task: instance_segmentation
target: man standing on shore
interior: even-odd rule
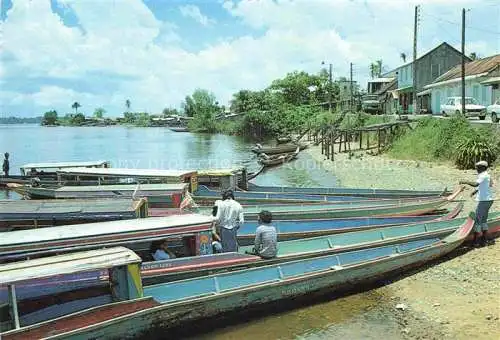
[[[488,163],[485,161],[476,162],[476,169],[478,174],[476,182],[466,181],[460,181],[459,184],[465,184],[476,188],[471,195],[472,196],[476,195],[476,201],[478,202],[475,215],[474,238],[474,246],[480,246],[488,244],[489,242],[487,238],[488,226],[487,222],[489,209],[491,208],[494,199],[493,194],[493,182],[490,175],[487,171],[488,167]],[[480,241],[479,238],[482,231],[482,236]]]
[[[7,151],[4,155],[5,158],[4,158],[2,170],[3,170],[4,174],[5,177],[9,177],[10,164],[9,163],[9,154]]]

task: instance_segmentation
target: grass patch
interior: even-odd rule
[[[406,159],[428,161],[439,161],[455,163],[459,168],[470,168],[475,161],[477,157],[487,157],[490,162],[495,161],[500,152],[500,134],[491,126],[475,129],[464,117],[454,117],[450,119],[442,120],[430,118],[422,119],[413,130],[410,130],[397,138],[390,148],[388,153],[391,157],[399,159]],[[480,151],[475,150],[480,146]]]

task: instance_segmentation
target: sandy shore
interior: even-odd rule
[[[338,186],[361,188],[399,189],[422,190],[441,190],[445,188],[452,190],[457,188],[459,180],[475,180],[476,174],[474,170],[459,170],[447,164],[438,164],[425,162],[391,159],[386,156],[372,156],[362,152],[357,152],[351,158],[348,153],[335,154],[335,160],[331,161],[321,154],[321,146],[311,146],[307,151],[316,161],[320,161],[325,169],[334,173],[338,181]],[[458,199],[464,200],[465,206],[463,214],[475,209],[476,204],[470,196],[472,191],[471,187],[467,187]],[[494,177],[498,186],[500,179],[500,171],[494,169],[490,172]],[[496,200],[491,211],[500,211],[500,200]]]
[[[500,241],[492,246],[471,250],[395,282],[378,289],[380,293],[391,298],[394,302],[392,311],[400,321],[402,338],[417,339],[500,339],[500,300],[498,293],[500,286]],[[474,180],[476,171],[462,171],[445,164],[438,165],[422,162],[393,160],[385,156],[372,156],[365,154],[356,154],[350,157],[346,154],[336,154],[334,163],[324,158],[319,147],[311,147],[308,151],[316,161],[322,161],[325,169],[334,172],[340,185],[348,187],[429,190],[439,190],[445,188],[454,189],[460,179]],[[460,198],[464,200],[465,206],[462,216],[475,209],[475,202],[470,196],[472,189],[468,188],[462,194]],[[492,211],[500,211],[500,199],[493,204]],[[499,173],[492,170],[496,183],[500,183]]]

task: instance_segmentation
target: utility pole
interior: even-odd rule
[[[350,106],[350,111],[353,111],[354,102],[353,99],[353,64],[351,61],[350,66]]]
[[[461,50],[462,54],[461,69],[461,94],[462,100],[461,98],[462,106],[462,114],[465,115],[465,13],[466,11],[464,7],[462,10],[462,33]]]
[[[417,114],[419,111],[418,112],[417,93],[417,69],[416,65],[417,53],[417,39],[418,23],[419,5],[417,5],[416,7],[415,5],[414,18],[414,31],[413,54],[413,62],[412,66],[413,74],[413,114]]]
[[[332,86],[333,82],[332,77],[332,65],[330,62],[329,67],[329,111],[331,114],[332,110]]]

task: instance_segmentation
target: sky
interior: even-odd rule
[[[271,81],[295,70],[302,70],[313,73],[320,72],[323,62],[333,64],[333,77],[349,76],[349,63],[353,63],[353,77],[366,89],[370,63],[382,59],[384,70],[388,71],[402,64],[401,52],[412,58],[414,6],[420,5],[417,52],[421,55],[444,41],[460,49],[461,29],[461,9],[466,7],[466,53],[475,52],[482,57],[500,53],[500,2],[493,0],[252,0],[235,1],[207,0],[0,0],[0,117],[14,116],[33,117],[52,109],[63,115],[72,111],[71,104],[77,100],[82,106],[81,111],[90,116],[97,107],[105,108],[107,116],[119,116],[125,111],[125,100],[130,99],[132,110],[158,114],[165,108],[180,108],[182,100],[197,88],[207,89],[213,92],[221,104],[228,104],[232,94],[242,89],[258,90],[267,87]]]

